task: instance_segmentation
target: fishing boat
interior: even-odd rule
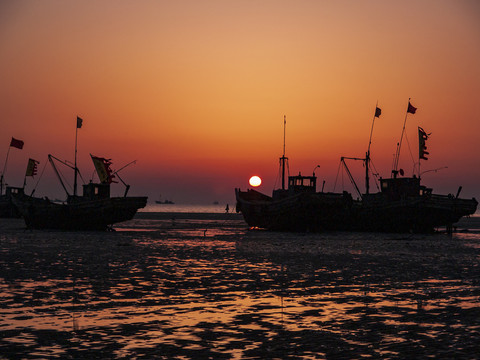
[[[77,195],[77,176],[79,172],[76,159],[77,146],[75,141],[75,162],[74,167],[49,154],[48,158],[67,196],[66,202],[60,203],[52,201],[47,198],[38,198],[21,193],[12,196],[12,201],[23,217],[28,228],[37,229],[82,230],[105,230],[112,229],[113,224],[132,219],[136,213],[138,209],[145,207],[147,203],[147,197],[127,197],[130,186],[125,183],[119,175],[119,171],[131,164],[133,161],[115,172],[110,169],[111,160],[91,155],[93,162],[99,178],[99,183],[90,182],[83,185],[83,195]],[[55,164],[54,160],[61,163],[74,170],[74,181],[73,194],[69,193]],[[110,186],[116,176],[126,187],[123,197],[110,197]],[[77,118],[77,131],[81,126],[83,119]]]
[[[70,196],[65,203],[59,203],[51,201],[47,198],[39,198],[25,195],[13,197],[13,202],[22,215],[28,228],[37,229],[82,230],[104,230],[111,229],[113,224],[129,220],[133,218],[139,208],[145,207],[147,201],[147,197],[109,197],[110,188],[109,184],[98,184],[90,183],[83,186],[84,192],[82,196]]]
[[[330,193],[316,190],[316,175],[304,176],[300,174],[288,177],[288,187],[285,186],[285,165],[288,159],[285,155],[285,127],[286,121],[284,117],[284,151],[280,161],[282,181],[282,188],[274,190],[271,197],[252,189],[245,191],[235,188],[237,212],[241,212],[245,220],[250,227],[279,231],[359,231],[382,232],[407,232],[428,233],[444,226],[447,231],[451,231],[453,224],[459,221],[461,217],[471,215],[476,211],[478,203],[476,199],[463,199],[459,197],[462,186],[455,195],[451,194],[447,195],[434,194],[432,189],[422,185],[420,176],[403,177],[403,170],[398,169],[398,160],[406,122],[405,118],[401,141],[398,146],[391,178],[384,179],[380,178],[380,191],[376,193],[369,193],[370,149],[375,118],[380,116],[381,111],[377,106],[371,129],[369,146],[365,158],[352,158],[342,157],[341,161],[358,195],[355,200],[350,192]],[[346,163],[348,159],[363,161],[366,169],[365,193],[361,193]],[[425,142],[429,136],[419,127],[419,159],[426,160],[426,149]],[[409,102],[407,113],[417,110]]]

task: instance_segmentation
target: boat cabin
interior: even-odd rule
[[[110,196],[110,184],[95,183],[91,182],[90,183],[83,185],[83,197],[90,200],[94,200],[98,199],[109,198]]]
[[[5,194],[7,199],[10,199],[12,195],[23,195],[24,193],[24,188],[8,186],[6,188]]]
[[[297,176],[289,176],[288,181],[288,188],[289,192],[295,192],[293,193],[304,192],[316,192],[316,176],[302,176],[300,172]]]
[[[431,194],[432,191],[433,190],[420,185],[420,178],[413,176],[415,177],[396,178],[384,179],[380,179],[381,189],[382,194],[386,195],[389,199],[394,200],[398,200],[405,197],[414,197],[426,195]]]
[[[300,193],[316,193],[316,176],[302,176],[300,172],[297,176],[288,176],[288,190],[282,189],[277,189],[273,191],[273,199],[279,199],[294,195]]]

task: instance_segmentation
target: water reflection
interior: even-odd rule
[[[470,358],[476,353],[479,336],[480,295],[479,246],[479,237],[471,234],[450,239],[442,235],[423,236],[341,233],[319,234],[289,234],[247,230],[241,220],[169,219],[139,219],[120,225],[115,233],[75,233],[10,230],[0,235],[1,269],[0,351],[3,357],[94,358],[173,358],[338,358],[379,357],[386,358],[425,357]]]

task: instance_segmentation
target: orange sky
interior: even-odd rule
[[[131,194],[147,194],[152,202],[160,196],[184,203],[234,202],[234,187],[247,188],[249,175],[257,174],[263,178],[262,192],[271,193],[278,173],[278,157],[282,154],[283,116],[287,115],[287,149],[291,173],[311,173],[316,165],[320,184],[326,180],[325,190],[333,190],[340,156],[364,156],[376,101],[383,114],[375,123],[372,157],[379,174],[389,177],[393,155],[400,136],[409,97],[418,111],[407,119],[407,139],[415,158],[417,152],[417,125],[432,133],[428,143],[431,158],[422,164],[422,171],[445,167],[441,171],[424,173],[424,183],[440,193],[453,193],[463,184],[463,196],[480,198],[480,4],[476,1],[188,1],[43,1],[6,1],[0,4],[0,109],[2,129],[0,133],[0,161],[3,166],[11,136],[25,141],[24,150],[10,149],[6,179],[10,185],[21,185],[28,157],[40,160],[39,173],[43,170],[48,153],[73,162],[76,115],[85,119],[79,134],[79,165],[85,179],[90,179],[94,170],[88,153],[113,159],[115,169],[135,159],[139,162],[120,173],[131,186]],[[61,196],[49,165],[36,189],[38,195]],[[410,176],[413,164],[405,141],[399,164]],[[362,169],[360,164],[351,164],[363,187]],[[28,181],[27,192],[36,184],[38,177]],[[335,191],[343,190],[340,181]]]

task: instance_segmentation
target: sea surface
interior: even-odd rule
[[[428,235],[365,233],[281,233],[249,229],[239,214],[225,212],[225,204],[208,208],[193,206],[182,210],[181,205],[162,205],[166,212],[154,205],[137,214],[135,219],[115,226],[116,232],[73,232],[25,230],[22,220],[0,219],[0,359],[357,359],[362,358],[379,359],[475,359],[480,352],[480,216],[474,216],[457,224],[457,232],[451,237],[443,233]]]
[[[169,213],[173,212],[188,213],[225,213],[227,204],[229,208],[229,212],[235,212],[235,208],[234,204],[221,203],[219,204],[201,204],[203,205],[195,204],[161,204],[149,203],[146,207],[139,210],[142,212],[154,212]]]

